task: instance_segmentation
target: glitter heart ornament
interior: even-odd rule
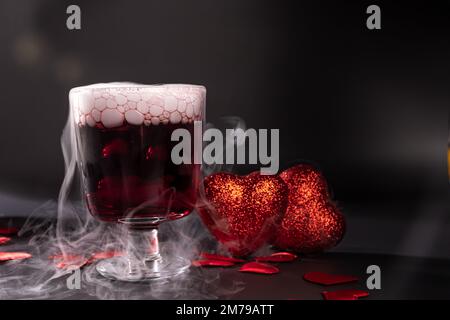
[[[343,215],[331,199],[327,183],[322,173],[316,168],[309,164],[299,164],[284,171],[279,175],[289,188],[288,207],[279,227],[274,244],[281,249],[303,253],[320,252],[333,247],[341,240],[345,232],[345,220]]]
[[[0,235],[13,235],[17,234],[19,230],[17,228],[13,227],[4,227],[6,228],[0,227]]]
[[[257,173],[253,173],[246,176],[241,176],[221,172],[206,177],[204,181],[205,196],[207,201],[198,208],[198,212],[203,222],[220,243],[234,256],[245,256],[251,254],[263,245],[270,242],[286,209],[287,203],[287,186],[279,176],[261,175]]]

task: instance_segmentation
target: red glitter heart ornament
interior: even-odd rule
[[[318,252],[328,249],[336,245],[343,237],[345,230],[345,221],[343,216],[335,204],[331,201],[327,183],[321,172],[313,166],[308,164],[299,164],[284,171],[279,175],[287,185],[289,189],[288,206],[277,233],[274,244],[281,249],[305,253]]]
[[[3,235],[13,235],[17,234],[19,230],[17,228],[13,227],[9,227],[7,228],[0,228],[0,234]]]
[[[6,243],[10,242],[11,238],[7,237],[0,237],[0,245],[6,244]]]
[[[257,257],[254,259],[258,262],[289,262],[293,261],[298,258],[297,257],[296,255],[288,252],[278,252],[272,254],[268,256],[263,256]]]
[[[278,268],[272,265],[264,263],[256,262],[250,262],[245,264],[238,270],[241,272],[257,273],[262,274],[275,274],[279,272]]]
[[[216,173],[205,178],[204,182],[205,194],[207,200],[206,204],[199,206],[198,211],[204,223],[220,243],[224,245],[227,250],[235,256],[245,256],[252,253],[264,244],[270,241],[287,206],[287,188],[282,179],[277,176],[261,175],[257,172],[243,177],[228,173]]]
[[[21,260],[31,258],[32,256],[31,254],[23,252],[0,252],[0,262],[15,260]]]
[[[327,291],[322,292],[322,295],[325,300],[357,300],[361,298],[369,296],[369,294],[367,291],[351,289],[345,289],[347,290]]]
[[[307,281],[318,284],[325,285],[334,285],[354,282],[358,281],[358,277],[357,277],[350,275],[343,275],[331,274],[320,272],[310,272],[305,274],[304,274],[303,278]]]
[[[229,261],[219,260],[206,259],[202,260],[196,260],[192,261],[192,265],[196,267],[229,267],[234,266],[234,263]]]

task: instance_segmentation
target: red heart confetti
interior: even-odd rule
[[[21,260],[31,258],[32,256],[31,254],[23,252],[0,252],[0,262],[15,260]]]
[[[112,250],[110,251],[97,252],[93,254],[92,255],[88,260],[86,264],[88,264],[88,265],[97,261],[97,260],[108,259],[115,257],[123,256],[124,254],[121,252]]]
[[[56,268],[61,269],[67,269],[69,270],[78,269],[86,265],[87,261],[88,260],[80,260],[78,261],[61,261],[56,264]]]
[[[272,265],[264,263],[256,262],[250,262],[245,264],[238,270],[241,272],[246,272],[264,274],[275,274],[279,272],[278,268]]]
[[[272,254],[268,256],[263,256],[257,257],[254,259],[258,262],[289,262],[293,261],[297,259],[297,255],[287,252],[278,252]]]
[[[0,237],[0,245],[2,245],[8,243],[11,239],[12,238],[6,237]]]
[[[87,264],[88,260],[81,256],[73,256],[69,257],[66,257],[56,263],[56,268],[61,269],[70,269],[68,270],[78,269],[82,267]]]
[[[49,256],[49,259],[54,260],[55,260],[55,267],[59,269],[78,269],[87,264],[88,263],[88,259],[80,255],[70,254],[57,254]]]
[[[206,260],[196,260],[192,261],[192,265],[196,267],[229,267],[234,266],[234,263],[229,261],[217,260],[210,260],[204,259]]]
[[[322,295],[325,300],[357,300],[360,298],[366,297],[370,294],[367,291],[351,289],[345,289],[347,290],[327,291],[322,292]]]
[[[334,285],[347,283],[354,282],[358,281],[358,277],[353,276],[349,275],[341,275],[331,274],[320,272],[311,272],[304,274],[303,278],[307,281],[318,284],[325,285]]]
[[[13,227],[10,227],[6,228],[0,228],[0,234],[5,235],[12,235],[17,234],[17,233],[19,230],[17,228]]]
[[[61,254],[57,254],[47,257],[51,260],[75,260],[80,258],[81,257],[80,255],[70,254],[65,254],[67,255]]]
[[[245,262],[245,260],[232,257],[225,256],[221,255],[204,252],[201,252],[200,255],[203,258],[209,260],[215,260],[226,261],[234,263],[240,263]]]

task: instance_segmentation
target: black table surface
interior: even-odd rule
[[[345,289],[359,289],[369,291],[368,299],[441,299],[450,297],[450,261],[446,259],[410,257],[404,256],[363,253],[340,252],[336,251],[309,256],[301,256],[299,260],[288,263],[278,263],[280,273],[273,275],[264,275],[238,272],[238,266],[230,268],[192,268],[180,277],[165,282],[157,281],[142,283],[129,283],[107,280],[100,276],[92,265],[81,270],[82,278],[80,289],[68,289],[67,282],[72,273],[54,273],[50,264],[46,269],[41,263],[36,263],[38,256],[28,260],[0,264],[0,299],[7,299],[168,299],[270,299],[285,300],[322,299],[321,292]],[[331,286],[323,286],[305,281],[302,276],[309,271],[318,271],[336,274],[347,274],[360,277],[358,282]],[[371,265],[378,265],[381,270],[381,289],[368,290],[366,283],[368,276],[366,269]],[[15,238],[12,244],[3,245],[0,251],[13,251],[26,250],[29,245],[27,237]]]

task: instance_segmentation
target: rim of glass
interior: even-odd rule
[[[206,92],[206,87],[202,85],[195,84],[179,83],[163,83],[149,84],[145,84],[130,82],[107,82],[103,83],[95,83],[82,86],[78,86],[71,89],[70,92],[71,94],[81,92],[98,89],[102,90],[102,89],[106,90],[117,89],[154,89],[164,87],[170,88],[171,87],[181,87],[196,88]]]

